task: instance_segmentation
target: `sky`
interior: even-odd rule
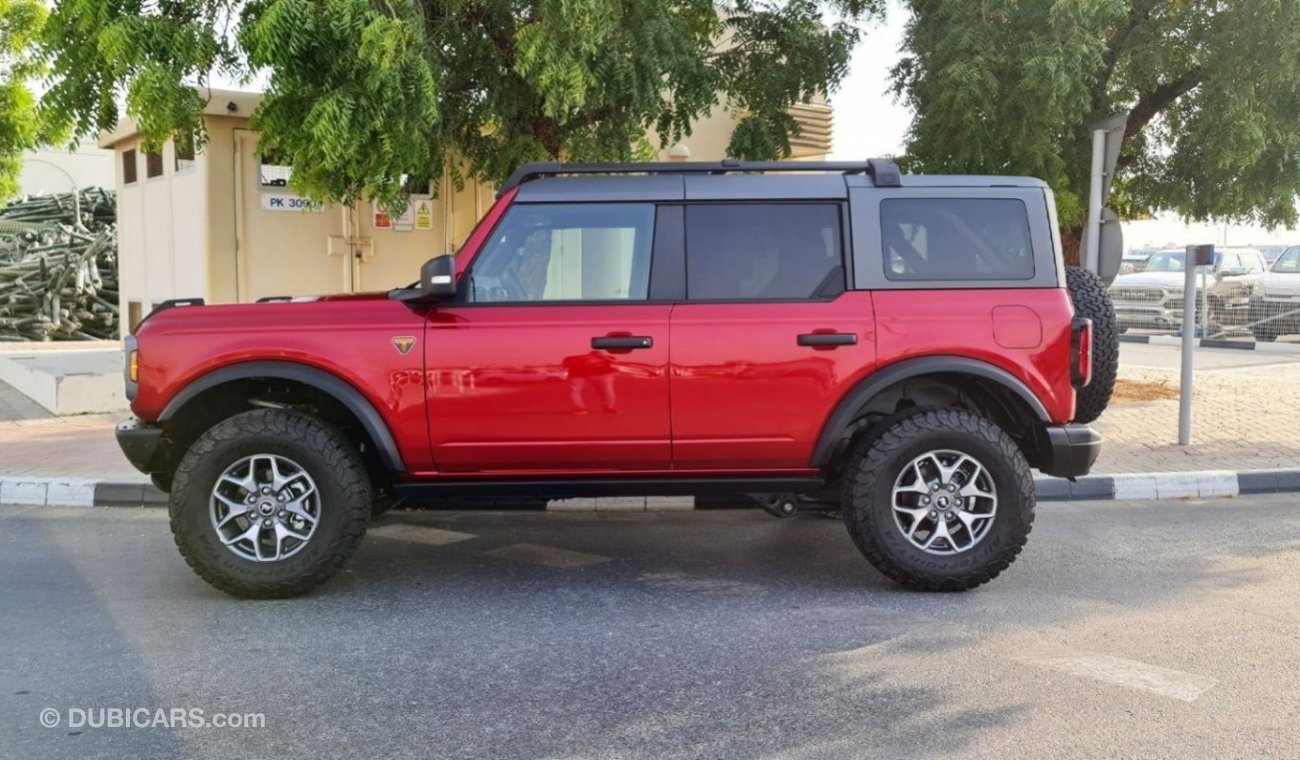
[[[899,59],[906,14],[897,3],[890,3],[885,22],[868,26],[852,57],[849,73],[839,89],[829,99],[834,108],[834,120],[832,160],[856,160],[902,154],[906,132],[911,120],[910,110],[899,104],[888,90],[890,83],[889,72]]]

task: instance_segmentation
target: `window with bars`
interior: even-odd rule
[[[154,178],[162,176],[164,172],[163,165],[163,158],[161,152],[146,152],[146,178]]]
[[[123,152],[122,156],[123,166],[123,181],[124,185],[130,185],[136,183],[138,179],[137,156],[137,151],[134,149],[130,149]]]

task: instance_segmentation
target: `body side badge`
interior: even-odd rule
[[[415,336],[398,336],[392,338],[392,344],[402,356],[408,355],[415,344],[416,340]]]

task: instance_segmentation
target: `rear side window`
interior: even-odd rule
[[[471,275],[472,299],[477,302],[515,302],[643,300],[647,299],[651,249],[655,218],[654,204],[623,203],[567,204],[517,204],[511,207],[474,263]]]
[[[843,291],[845,282],[839,205],[828,203],[786,204],[774,203],[751,203],[743,204],[696,204],[686,208],[687,276],[687,297],[692,300],[774,300],[831,297]]]
[[[1026,204],[1016,199],[938,198],[911,199],[888,199],[881,202],[882,245],[884,253],[884,274],[891,281],[1025,280],[1034,278],[1035,269]]]

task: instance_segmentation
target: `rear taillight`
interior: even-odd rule
[[[1084,388],[1090,383],[1092,378],[1093,328],[1091,320],[1083,317],[1075,317],[1072,322],[1072,336],[1071,345],[1072,349],[1071,366],[1072,384],[1077,388]]]

